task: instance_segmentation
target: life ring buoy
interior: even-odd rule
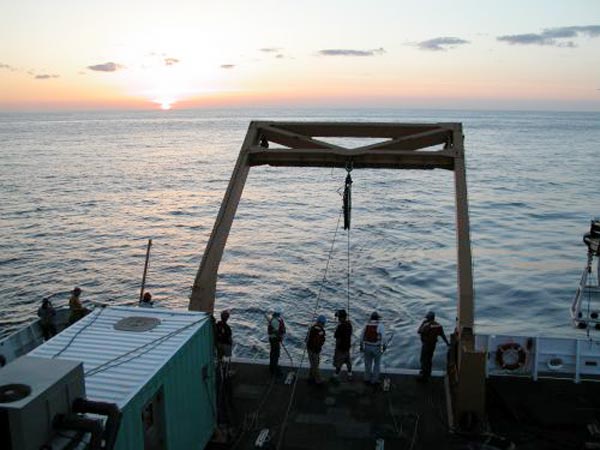
[[[526,350],[518,343],[506,343],[498,346],[496,353],[496,363],[503,369],[512,371],[520,368],[525,365],[527,354]]]

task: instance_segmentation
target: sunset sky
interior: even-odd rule
[[[21,0],[2,3],[0,18],[0,110],[97,109],[157,109],[202,107],[285,106],[476,108],[495,109],[600,110],[600,0],[511,1],[463,0],[448,1],[256,0],[186,1],[124,0]]]

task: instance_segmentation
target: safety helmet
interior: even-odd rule
[[[425,317],[428,320],[434,320],[435,318],[435,313],[433,311],[429,311],[429,313],[428,311]]]
[[[229,318],[230,314],[228,310],[223,310],[220,315],[221,319],[223,320],[227,320]]]
[[[370,317],[371,320],[379,320],[380,318],[380,316],[377,311],[376,311],[372,312],[372,313]]]
[[[326,323],[326,317],[323,315],[319,315],[317,318],[316,322],[323,325]]]

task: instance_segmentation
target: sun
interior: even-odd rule
[[[160,104],[160,109],[163,110],[170,110],[172,107],[172,103],[168,101],[162,101]]]

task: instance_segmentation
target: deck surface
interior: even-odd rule
[[[328,381],[319,386],[307,382],[307,369],[302,369],[295,389],[294,399],[286,422],[286,415],[293,387],[284,383],[288,368],[283,368],[283,375],[273,380],[266,366],[258,364],[232,363],[234,374],[231,380],[231,391],[233,399],[228,419],[237,429],[233,449],[255,449],[255,442],[261,429],[269,428],[271,439],[268,448],[276,448],[281,438],[280,449],[294,450],[315,449],[375,449],[378,438],[384,440],[384,449],[447,448],[447,427],[443,378],[433,378],[427,383],[417,383],[415,376],[399,375],[389,375],[391,382],[390,391],[384,392],[381,386],[375,387],[365,384],[361,373],[355,373],[353,381],[348,381],[343,372],[338,384]],[[324,381],[329,379],[331,371],[322,371]]]
[[[391,386],[388,392],[363,383],[362,373],[355,373],[353,381],[347,381],[343,372],[339,384],[328,381],[319,386],[307,382],[307,369],[301,370],[287,418],[293,386],[284,383],[289,368],[283,367],[283,376],[272,379],[265,364],[233,362],[231,380],[221,388],[227,405],[220,414],[219,421],[230,425],[227,445],[211,444],[208,448],[256,449],[255,443],[261,429],[269,429],[270,440],[261,448],[295,450],[341,449],[352,450],[377,449],[377,439],[383,439],[384,449],[549,449],[582,449],[587,442],[598,442],[588,432],[588,424],[600,419],[600,383],[586,383],[576,384],[571,381],[545,380],[534,382],[528,379],[510,378],[488,378],[486,402],[488,419],[485,434],[450,433],[447,421],[444,381],[441,377],[433,378],[427,383],[418,383],[414,375],[398,374],[389,375]],[[329,380],[331,371],[322,371],[324,380]]]
[[[506,437],[515,444],[515,448],[521,450],[534,450],[538,449],[559,450],[593,448],[600,449],[600,434],[592,437],[587,425],[600,422],[600,383],[589,381],[577,384],[570,380],[558,380],[546,379],[534,381],[528,378],[497,377],[488,379],[486,390],[487,395],[486,402],[488,418],[491,429],[498,435]]]

